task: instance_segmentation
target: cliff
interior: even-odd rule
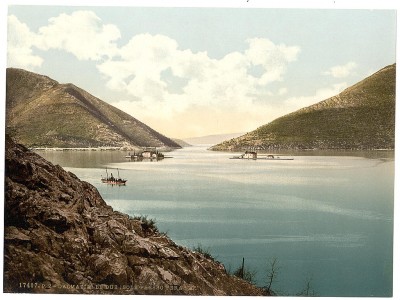
[[[96,189],[88,183],[80,180],[76,176],[57,165],[53,165],[41,157],[7,137],[5,155],[5,206],[4,287],[4,292],[43,293],[129,294],[223,295],[261,295],[261,290],[243,280],[227,274],[222,264],[201,254],[175,244],[168,236],[159,232],[152,222],[143,218],[134,218],[114,210],[106,204]]]

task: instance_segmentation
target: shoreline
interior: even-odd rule
[[[34,151],[120,151],[129,151],[132,149],[128,149],[121,147],[80,147],[74,148],[64,147],[66,148],[60,147],[31,147],[33,148],[28,148],[29,150]]]
[[[32,151],[45,151],[43,152],[52,151],[139,151],[147,147],[139,148],[141,147],[136,148],[116,147],[64,147],[29,147],[28,149]],[[177,149],[181,149],[179,148],[154,147],[161,151],[163,151],[168,152]]]
[[[394,152],[396,150],[393,148],[380,148],[358,149],[350,149],[330,148],[324,149],[316,148],[294,149],[283,148],[269,149],[257,149],[256,147],[255,151],[262,153],[267,153],[275,151],[286,152],[313,152],[324,151],[329,152],[327,151],[338,152],[358,152],[379,151],[390,151]],[[217,152],[233,152],[248,151],[254,148],[250,147],[247,149],[215,149],[212,147],[208,148],[207,149],[207,150]]]

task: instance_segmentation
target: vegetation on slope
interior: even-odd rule
[[[386,67],[360,82],[348,88],[338,95],[318,103],[279,118],[249,133],[238,138],[229,140],[212,147],[211,150],[241,150],[251,148],[256,148],[269,150],[278,149],[393,149],[395,136],[394,132],[395,126],[395,100],[396,68],[395,64]]]
[[[157,132],[131,116],[97,98],[72,84],[60,84],[48,77],[19,69],[7,69],[7,86],[6,95],[7,109],[6,120],[8,129],[13,132],[18,141],[30,147],[98,147],[102,146],[127,147],[145,147],[149,146],[164,147],[180,147],[177,143]]]

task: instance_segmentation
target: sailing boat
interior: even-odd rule
[[[111,174],[109,177],[107,167],[106,169],[106,178],[102,177],[101,180],[104,183],[115,185],[126,185],[127,180],[125,179],[121,179],[119,173],[119,169],[117,169],[118,173],[118,178],[114,177],[112,173]]]

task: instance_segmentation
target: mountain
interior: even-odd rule
[[[5,293],[100,294],[213,295],[262,295],[263,291],[246,281],[227,273],[224,266],[205,252],[201,253],[175,244],[165,233],[159,232],[153,220],[142,217],[132,217],[114,210],[104,201],[95,187],[79,179],[72,173],[52,164],[23,146],[15,143],[11,138],[6,137],[5,150],[4,213],[4,243],[3,288]]]
[[[182,147],[191,147],[192,145],[188,143],[181,139],[173,138],[172,140]]]
[[[192,145],[209,144],[214,144],[219,143],[227,139],[230,139],[238,137],[244,134],[242,133],[232,133],[230,134],[220,134],[210,135],[197,137],[193,137],[182,139],[186,142]]]
[[[150,146],[163,147],[181,147],[176,143],[129,115],[97,98],[80,88],[72,84],[60,84],[51,78],[20,69],[8,68],[7,72],[6,89],[6,122],[8,130],[13,134],[18,141],[29,147],[98,147],[105,146],[134,148]]]
[[[336,96],[281,117],[249,133],[237,138],[226,141],[212,147],[211,150],[240,150],[255,148],[268,150],[283,149],[394,149],[395,141],[395,106],[396,64],[388,66],[345,90]]]

